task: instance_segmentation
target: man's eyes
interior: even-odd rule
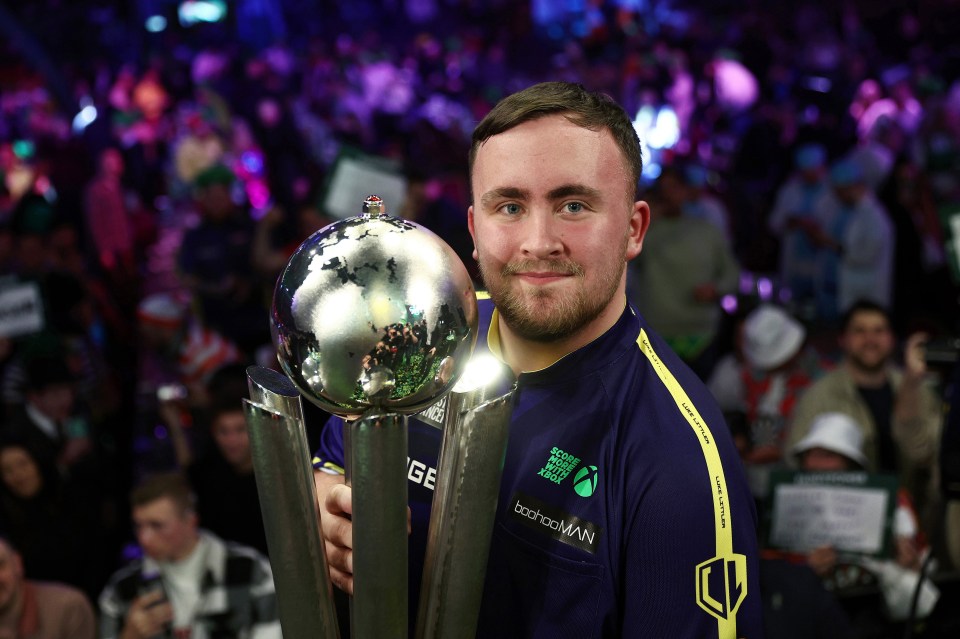
[[[519,214],[522,210],[521,205],[514,203],[508,203],[501,206],[499,210],[508,215],[513,216]]]
[[[579,202],[569,202],[564,205],[563,210],[570,213],[581,213],[584,209],[584,205]]]

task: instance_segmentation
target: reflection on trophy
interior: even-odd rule
[[[311,236],[296,250],[276,284],[271,327],[284,375],[253,366],[248,371],[251,399],[245,405],[254,454],[254,463],[279,602],[281,623],[286,639],[339,636],[318,526],[318,510],[298,393],[345,420],[344,431],[345,471],[353,502],[354,596],[351,602],[351,636],[359,638],[407,637],[408,626],[406,418],[450,394],[430,525],[427,560],[417,625],[419,637],[473,637],[476,624],[513,395],[503,391],[503,380],[513,381],[505,365],[470,366],[475,373],[463,376],[476,339],[477,313],[474,287],[464,266],[451,248],[426,228],[385,214],[381,199],[372,195],[365,201],[363,214],[334,223]]]

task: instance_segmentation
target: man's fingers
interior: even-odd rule
[[[352,549],[326,542],[325,549],[328,565],[331,570],[336,570],[342,573],[352,576],[353,572],[353,553]]]
[[[146,593],[138,598],[133,602],[132,606],[141,609],[148,608],[163,601],[165,598],[165,593],[161,590],[157,589]]]
[[[354,591],[353,574],[348,574],[331,567],[329,571],[331,580],[334,586],[352,596]]]
[[[326,496],[325,501],[325,509],[328,513],[352,515],[352,488],[343,484],[339,484],[331,487]]]

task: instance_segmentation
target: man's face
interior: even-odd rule
[[[192,551],[198,538],[197,517],[192,511],[185,512],[170,497],[162,497],[154,501],[133,508],[132,518],[138,542],[146,555],[157,561],[174,561],[183,559]]]
[[[0,475],[4,483],[13,494],[22,499],[30,499],[39,493],[43,486],[43,481],[37,464],[26,450],[18,446],[9,446],[0,451]]]
[[[622,310],[626,261],[638,255],[649,220],[649,209],[645,202],[636,202],[624,159],[609,130],[592,131],[576,126],[557,114],[525,123],[488,139],[478,150],[472,174],[473,203],[468,212],[469,227],[475,243],[474,258],[478,260],[483,280],[509,329],[524,339],[547,342],[572,336],[601,317],[614,319]]]
[[[212,424],[212,435],[217,446],[228,463],[232,466],[246,469],[251,463],[251,451],[245,416],[241,410],[220,413],[214,420]]]
[[[801,466],[803,470],[814,472],[840,472],[852,470],[852,464],[845,456],[830,450],[818,447],[815,447],[803,453],[801,460]]]
[[[4,542],[0,541],[0,616],[5,614],[19,602],[23,578],[23,570],[21,558]]]
[[[52,420],[61,422],[70,417],[74,406],[75,396],[73,385],[66,383],[55,383],[30,392],[28,396],[29,401],[42,413]]]
[[[842,349],[848,362],[855,367],[861,370],[871,372],[881,370],[887,363],[894,349],[894,337],[888,321],[882,313],[871,311],[858,312],[852,317],[846,330],[841,336],[840,341]]]

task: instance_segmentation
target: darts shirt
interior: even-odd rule
[[[628,304],[619,319],[605,334],[540,371],[520,373],[486,575],[477,637],[571,638],[632,637],[751,639],[762,637],[757,555],[756,512],[740,462],[720,412],[706,388]],[[410,540],[411,615],[416,607],[440,442],[444,400],[409,419],[408,482],[413,531]],[[337,471],[343,466],[342,421],[334,417],[326,426],[314,462],[315,468]],[[481,300],[478,348],[500,355],[497,314],[489,300]]]

